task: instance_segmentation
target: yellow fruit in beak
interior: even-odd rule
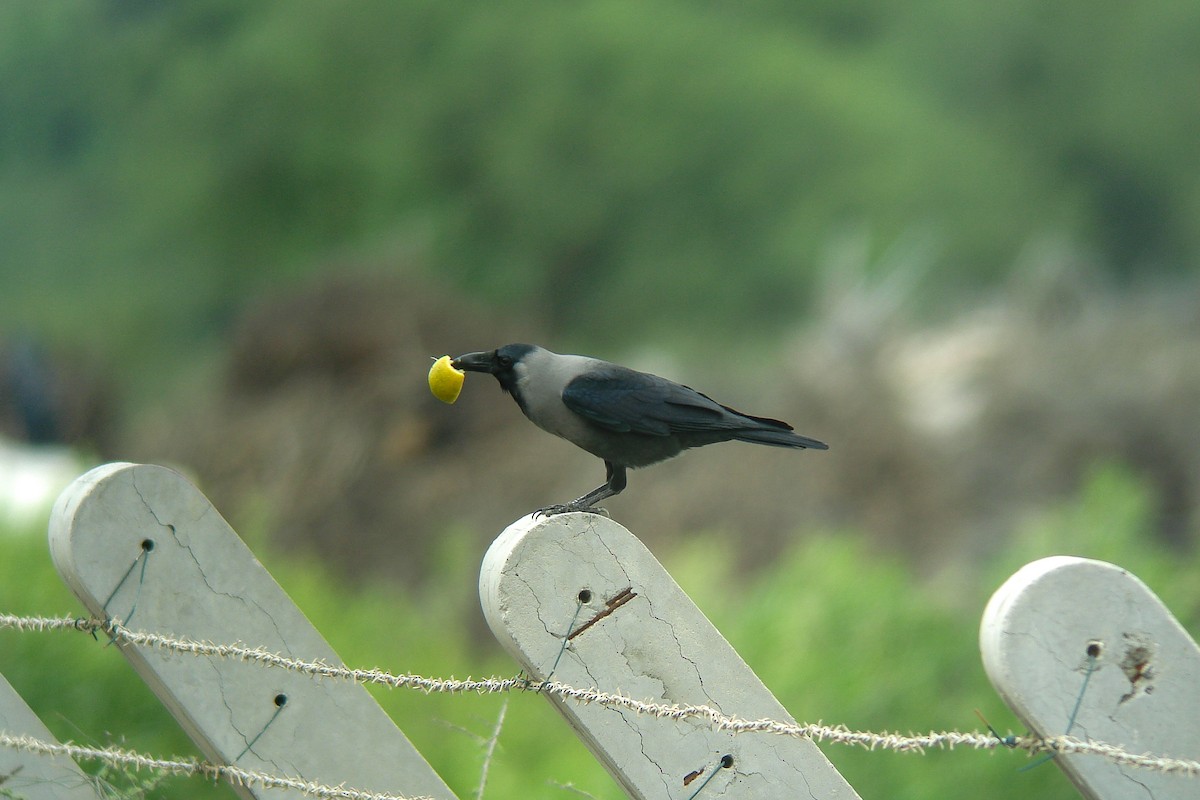
[[[452,404],[457,400],[465,380],[465,372],[452,367],[450,356],[443,356],[435,361],[429,372],[428,379],[430,390],[435,397],[445,403]]]

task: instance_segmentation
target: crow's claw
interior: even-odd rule
[[[566,504],[558,504],[540,508],[533,513],[535,519],[539,517],[548,517],[564,513],[576,512],[591,513],[608,517],[610,516],[606,509],[592,506],[585,506],[572,503]]]

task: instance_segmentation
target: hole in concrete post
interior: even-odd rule
[[[592,594],[591,590],[585,588],[579,592],[578,599],[581,604],[586,604],[592,601]]]
[[[1097,641],[1090,641],[1086,648],[1086,653],[1089,658],[1099,658],[1103,651],[1103,646],[1101,642]]]
[[[277,707],[282,708],[286,704],[288,699],[286,694],[280,693],[274,697],[274,703]]]
[[[734,763],[734,759],[732,755],[726,753],[720,760],[720,767],[727,769],[732,767]]]
[[[152,551],[155,546],[155,542],[151,539],[147,538],[142,541],[141,546],[144,552],[148,552]]]

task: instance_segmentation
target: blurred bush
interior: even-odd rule
[[[1032,261],[1005,291],[935,324],[916,318],[911,297],[923,279],[903,277],[920,259],[873,276],[847,256],[821,290],[823,312],[776,350],[738,356],[727,350],[683,363],[652,349],[603,355],[683,381],[743,410],[784,419],[832,445],[830,452],[795,453],[726,443],[630,474],[630,489],[606,504],[619,520],[657,547],[686,539],[698,528],[739,531],[743,565],[771,564],[799,528],[849,526],[929,572],[986,555],[1023,520],[1074,493],[1097,463],[1122,464],[1144,478],[1152,494],[1152,518],[1144,533],[1188,552],[1200,527],[1200,456],[1191,444],[1200,440],[1199,297],[1194,288],[1116,292],[1094,283],[1058,256]],[[491,347],[522,335],[519,327],[487,307],[467,305],[438,285],[382,276],[369,270],[265,297],[239,319],[220,370],[204,388],[141,417],[120,445],[123,459],[184,465],[236,524],[262,529],[279,545],[323,555],[352,575],[368,570],[416,581],[422,575],[432,540],[443,531],[463,528],[483,542],[528,511],[577,496],[604,478],[599,460],[535,429],[488,376],[471,377],[454,407],[435,402],[424,383],[430,356]]]

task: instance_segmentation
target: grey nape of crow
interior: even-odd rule
[[[793,433],[792,427],[783,421],[747,415],[720,404],[691,388],[657,376],[585,356],[557,354],[534,345],[512,343],[492,351],[468,353],[451,360],[456,369],[492,374],[533,423],[604,460],[607,476],[605,484],[569,503],[540,509],[541,514],[588,510],[597,503],[620,493],[626,486],[626,470],[655,463],[674,456],[686,449],[731,440],[793,448],[829,449],[825,443]]]

